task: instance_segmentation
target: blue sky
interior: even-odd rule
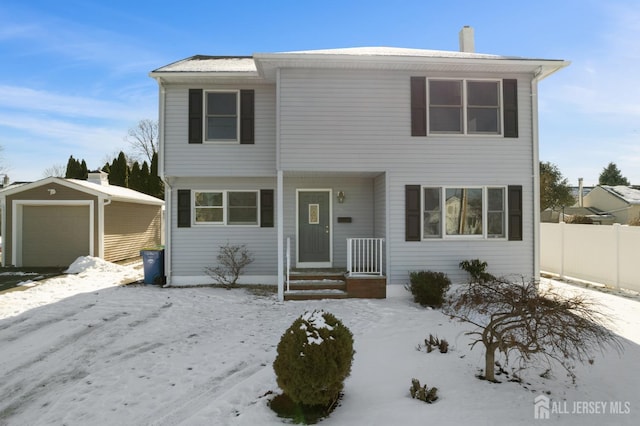
[[[129,129],[145,118],[157,119],[157,84],[148,75],[148,71],[195,54],[224,55],[249,55],[253,53],[365,46],[388,46],[458,51],[458,32],[464,24],[474,27],[476,52],[571,61],[571,65],[540,83],[540,159],[556,163],[573,185],[583,176],[586,185],[595,184],[602,169],[613,161],[632,182],[640,185],[640,87],[636,77],[640,64],[640,1],[628,0],[455,1],[345,1],[192,1],[178,2],[122,0],[97,1],[91,0],[3,0],[0,4],[0,144],[3,148],[2,162],[12,181],[41,179],[46,168],[66,164],[70,155],[87,161],[89,168],[97,168],[128,147],[124,139]]]

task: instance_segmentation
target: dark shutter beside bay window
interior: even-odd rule
[[[203,89],[189,89],[188,121],[188,142],[191,144],[201,144],[203,141]]]
[[[504,137],[514,138],[518,138],[518,112],[517,89],[517,79],[505,79],[503,82],[503,107],[504,129]]]
[[[254,90],[241,90],[240,95],[240,137],[240,144],[254,144],[255,142],[254,130],[255,114],[254,97],[255,99]]]
[[[410,81],[411,87],[411,136],[427,136],[426,126],[426,81],[425,77],[411,77]]]
[[[270,189],[260,190],[260,227],[274,227],[274,190]]]
[[[514,241],[523,241],[523,220],[522,197],[522,186],[518,185],[508,186],[508,239]]]
[[[180,227],[190,227],[191,223],[191,191],[187,189],[187,190],[182,189],[177,191],[178,195],[177,212],[177,225],[180,229]]]
[[[420,241],[420,219],[421,215],[420,202],[420,195],[421,189],[420,185],[405,185],[405,241]]]

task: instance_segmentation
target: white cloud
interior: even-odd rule
[[[29,111],[32,116],[34,111],[62,116],[97,118],[111,120],[129,120],[140,113],[140,106],[113,100],[102,100],[86,97],[73,96],[25,87],[4,85],[0,85],[0,108],[7,110]]]

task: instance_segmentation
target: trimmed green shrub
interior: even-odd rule
[[[277,383],[286,395],[295,403],[310,406],[331,406],[337,401],[343,388],[344,379],[349,376],[354,355],[352,334],[346,326],[332,314],[322,311],[307,312],[293,322],[282,336],[277,348],[277,356],[273,365],[277,378]]]
[[[410,285],[407,289],[412,293],[415,302],[423,306],[441,307],[444,302],[445,295],[451,284],[451,282],[447,275],[441,272],[425,271],[414,271],[409,273],[410,281]]]
[[[459,267],[470,274],[472,282],[486,282],[494,280],[495,278],[494,276],[486,272],[485,272],[488,265],[487,262],[481,261],[478,259],[471,260],[465,260],[459,263]]]

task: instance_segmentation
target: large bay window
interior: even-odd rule
[[[423,239],[468,237],[473,238],[506,238],[505,187],[422,187],[422,235]]]

